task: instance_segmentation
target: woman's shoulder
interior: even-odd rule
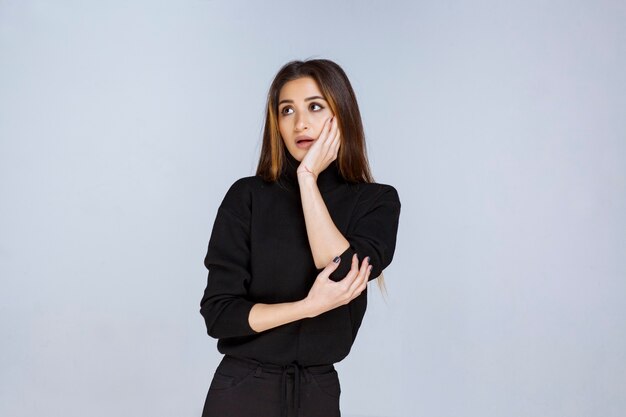
[[[252,201],[252,195],[254,194],[254,190],[260,187],[262,181],[260,177],[254,176],[247,176],[235,180],[230,186],[226,192],[219,207],[219,210],[229,213],[240,219],[248,218],[251,211]]]
[[[257,189],[262,187],[264,181],[258,176],[248,176],[237,179],[230,186],[225,196],[225,200],[239,200],[249,198],[252,192]]]
[[[253,188],[258,187],[262,181],[261,177],[255,175],[251,176],[242,177],[234,181],[230,187],[228,192],[239,192]]]
[[[368,201],[372,202],[383,201],[388,201],[400,203],[399,195],[397,189],[393,186],[389,184],[373,182],[368,183],[360,183],[355,186],[356,191],[360,194],[359,199],[362,203]]]

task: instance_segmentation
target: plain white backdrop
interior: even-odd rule
[[[206,277],[203,260],[216,210],[226,190],[237,179],[254,173],[259,150],[265,94],[276,71],[289,59],[330,58],[343,66],[353,83],[362,111],[374,176],[398,188],[402,205],[396,257],[385,273],[390,296],[385,302],[374,284],[370,288],[368,314],[350,356],[338,365],[342,386],[342,409],[344,416],[392,417],[620,417],[626,414],[626,303],[626,4],[622,1],[323,1],[311,2],[245,1],[0,1],[0,416],[199,416],[214,368],[220,357],[198,311]]]

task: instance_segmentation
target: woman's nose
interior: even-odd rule
[[[296,115],[296,119],[295,126],[296,130],[300,131],[308,128],[309,126],[309,121],[307,117],[305,115],[299,114],[300,115]]]

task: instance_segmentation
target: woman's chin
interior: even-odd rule
[[[308,149],[305,150],[301,149],[297,149],[292,152],[292,151],[287,150],[287,152],[289,152],[291,156],[299,162],[301,162],[305,155],[307,154],[308,150]]]

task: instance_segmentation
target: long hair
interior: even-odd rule
[[[275,182],[282,173],[287,151],[278,127],[278,104],[280,91],[287,82],[306,77],[312,78],[317,84],[335,116],[341,133],[341,142],[337,157],[337,164],[340,174],[347,182],[356,183],[369,183],[374,182],[368,162],[363,125],[355,93],[346,74],[340,66],[331,60],[323,59],[314,59],[302,61],[296,60],[286,63],[277,73],[270,87],[267,97],[262,146],[256,174],[268,182]],[[382,272],[377,281],[381,291],[386,294]]]
[[[365,138],[361,117],[355,94],[345,73],[341,67],[332,61],[324,59],[317,59],[304,61],[291,61],[284,65],[277,73],[270,87],[267,98],[262,147],[256,174],[260,176],[267,181],[274,181],[281,175],[286,151],[278,126],[278,100],[281,89],[287,82],[305,77],[310,77],[315,80],[330,108],[335,115],[341,135],[341,143],[337,158],[339,172],[346,181],[354,183],[363,182],[373,182],[366,151]]]

